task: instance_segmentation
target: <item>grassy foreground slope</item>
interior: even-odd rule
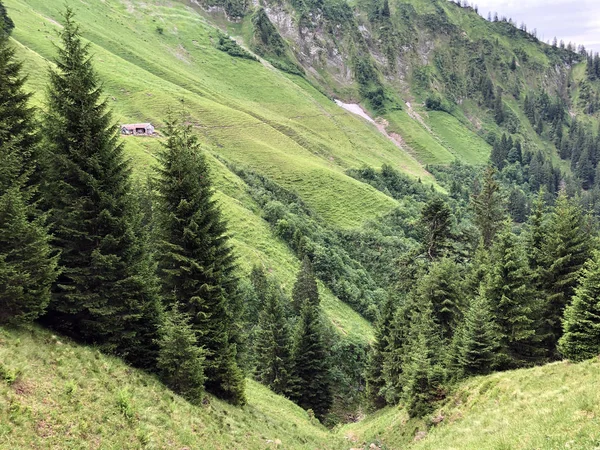
[[[168,390],[153,377],[128,367],[119,359],[106,356],[91,348],[76,345],[41,329],[14,331],[0,328],[0,449],[58,448],[63,449],[156,449],[167,448],[184,449],[263,449],[267,448],[328,449],[345,448],[343,438],[332,434],[319,424],[310,420],[306,412],[294,404],[252,381],[247,381],[248,406],[236,408],[209,396],[201,406],[193,406]]]
[[[378,441],[389,449],[412,448],[416,450],[437,450],[563,449],[592,449],[600,447],[600,360],[595,359],[579,364],[561,362],[534,368],[496,374],[472,379],[463,383],[438,410],[426,420],[442,421],[425,433],[418,433],[427,429],[428,423],[409,421],[404,412],[395,408],[388,408],[361,422],[344,427],[341,433],[358,441]]]
[[[401,409],[389,408],[368,417],[361,422],[330,431],[310,419],[305,411],[255,382],[247,381],[248,406],[236,408],[209,396],[202,406],[193,406],[168,390],[153,377],[131,368],[118,359],[104,355],[92,348],[81,346],[39,328],[17,331],[0,328],[0,448],[20,449],[41,448],[116,448],[265,449],[269,448],[304,449],[341,449],[358,448],[374,442],[387,449],[477,449],[592,449],[600,446],[600,361],[596,360],[575,364],[564,362],[531,369],[496,374],[472,379],[460,385],[444,404],[424,421],[410,421]],[[442,422],[423,433],[434,418]]]

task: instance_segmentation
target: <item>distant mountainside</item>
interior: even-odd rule
[[[387,129],[400,135],[407,151],[412,152],[421,163],[448,163],[456,158],[472,163],[485,162],[485,156],[469,150],[476,145],[467,136],[474,134],[493,144],[492,135],[505,132],[521,138],[530,151],[542,150],[558,164],[556,148],[560,145],[554,114],[540,114],[547,126],[538,127],[539,118],[527,112],[526,97],[538,104],[551,103],[561,110],[561,127],[574,118],[586,123],[597,123],[596,114],[589,114],[589,97],[597,98],[597,86],[590,85],[585,74],[585,50],[561,43],[551,46],[540,41],[522,25],[518,27],[506,19],[488,22],[473,9],[443,0],[390,1],[386,0],[347,2],[342,0],[302,1],[268,1],[252,4],[245,2],[191,2],[199,5],[221,24],[224,16],[230,20],[225,23],[231,33],[241,36],[249,47],[281,69],[304,76],[329,95],[364,104],[372,113],[384,117]],[[478,142],[482,149],[490,148]]]

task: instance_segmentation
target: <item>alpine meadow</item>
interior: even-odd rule
[[[533,25],[496,14],[484,17],[474,3],[463,0],[0,0],[0,449],[450,449],[600,449],[600,56],[577,42],[542,41]]]

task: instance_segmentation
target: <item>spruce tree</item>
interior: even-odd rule
[[[463,300],[461,268],[456,262],[447,258],[445,258],[432,264],[428,273],[419,279],[417,289],[417,293],[421,299],[426,299],[427,302],[431,302],[433,317],[436,323],[440,328],[443,338],[448,341],[452,338],[453,331],[460,321],[464,305]]]
[[[565,310],[563,325],[564,333],[559,342],[558,347],[560,354],[574,361],[582,361],[600,355],[600,252],[596,251],[593,256],[586,264],[582,272],[581,278],[572,301]]]
[[[7,189],[0,189],[0,324],[31,322],[43,314],[49,302],[51,287],[57,276],[57,257],[53,255],[43,217],[31,218],[32,208],[17,186],[12,186]]]
[[[29,95],[22,90],[25,79],[21,75],[21,64],[15,61],[14,51],[10,46],[7,36],[0,33],[0,323],[12,323],[32,321],[44,313],[50,299],[50,288],[57,276],[57,258],[53,255],[44,215],[41,215],[36,205],[38,186],[31,178],[36,175],[38,140],[33,110],[28,106]]]
[[[419,225],[421,229],[424,251],[428,258],[432,260],[436,259],[443,255],[449,248],[449,242],[452,236],[451,232],[452,222],[452,213],[449,207],[440,195],[436,195],[423,208],[419,221]]]
[[[386,384],[383,369],[385,359],[391,330],[390,330],[395,310],[392,299],[388,296],[383,306],[375,328],[375,338],[369,353],[368,358],[365,379],[366,377],[366,391],[369,402],[377,409],[383,408],[386,404],[384,388]]]
[[[500,331],[496,324],[492,308],[488,299],[484,295],[480,295],[471,300],[463,322],[456,334],[456,343],[455,347],[456,357],[456,367],[463,376],[487,374],[496,368],[497,358],[497,352],[500,348]]]
[[[544,198],[545,194],[545,190],[541,189],[533,202],[531,213],[528,219],[525,234],[525,245],[529,266],[535,273],[539,273],[544,264],[543,247],[544,240],[546,233],[546,228],[547,216]],[[534,275],[535,279],[539,280],[539,275]],[[533,284],[537,287],[537,282]]]
[[[131,363],[145,367],[154,367],[157,349],[155,342],[160,318],[160,300],[144,240],[137,236],[138,213],[131,197],[131,169],[105,101],[102,97],[102,89],[89,56],[90,46],[83,44],[78,27],[73,20],[73,12],[68,8],[60,35],[62,45],[55,60],[56,69],[50,71],[47,112],[44,122],[45,146],[44,206],[48,209],[55,246],[61,251],[60,262],[63,271],[54,287],[46,323],[77,338],[92,342],[126,357]]]
[[[161,380],[169,387],[192,403],[199,404],[203,398],[205,380],[204,371],[204,362],[205,358],[203,349],[197,346],[197,336],[189,321],[188,317],[179,312],[177,308],[173,308],[165,313],[160,328],[160,337],[158,341],[159,351],[157,361],[157,366]]]
[[[259,381],[278,394],[289,396],[293,393],[293,362],[291,354],[292,343],[280,295],[272,285],[268,291],[263,309],[260,313],[254,348],[257,363],[256,376]]]
[[[421,304],[419,310],[413,311],[411,323],[406,344],[406,349],[402,364],[401,382],[403,391],[402,396],[407,411],[411,417],[421,417],[432,410],[432,402],[442,389],[446,376],[441,362],[445,359],[439,328],[433,320],[431,303],[426,302]]]
[[[489,302],[499,328],[501,336],[499,358],[499,366],[504,369],[519,366],[536,355],[535,334],[535,322],[533,317],[541,307],[531,283],[532,275],[521,245],[511,229],[511,224],[508,220],[504,225],[504,229],[497,235],[491,254],[491,263],[484,285],[484,294]]]
[[[232,339],[232,331],[235,326],[234,307],[233,302],[237,293],[237,279],[235,275],[235,258],[226,233],[226,224],[214,198],[208,164],[191,127],[182,125],[175,120],[169,119],[164,130],[167,139],[159,156],[160,165],[156,182],[159,200],[159,211],[162,233],[159,268],[162,275],[165,299],[190,317],[190,321],[198,337],[198,346],[204,348],[206,357],[205,370],[207,391],[234,404],[245,404],[243,375],[236,362],[236,346]]]
[[[329,356],[323,337],[323,328],[318,306],[312,304],[307,298],[304,302],[294,340],[293,356],[294,360],[294,375],[296,386],[292,399],[300,406],[305,409],[311,409],[319,420],[323,420],[333,402],[328,362]]]
[[[591,256],[591,237],[588,222],[580,208],[574,201],[569,200],[565,192],[561,191],[548,221],[546,235],[542,248],[544,264],[542,272],[542,280],[545,297],[543,333],[545,338],[546,347],[550,354],[555,356],[556,344],[562,333],[562,319],[565,308],[570,302],[577,284],[578,278],[585,263]]]
[[[485,247],[489,248],[497,232],[501,226],[506,213],[504,205],[504,201],[500,192],[500,188],[499,184],[495,178],[496,171],[493,167],[489,166],[484,175],[482,188],[480,192],[472,197],[472,206],[475,214],[474,221],[480,231]]]
[[[393,315],[386,338],[383,359],[382,376],[385,383],[383,390],[384,397],[387,404],[394,405],[398,403],[402,397],[403,383],[403,374],[404,362],[410,349],[408,342],[408,338],[414,313],[418,306],[419,298],[414,292],[409,292],[396,309],[391,312]]]
[[[312,265],[308,257],[305,256],[295,282],[292,293],[293,306],[296,313],[300,313],[304,303],[307,299],[313,305],[319,305],[319,298],[318,289],[314,272]]]

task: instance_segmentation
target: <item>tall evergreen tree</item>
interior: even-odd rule
[[[403,391],[402,395],[407,411],[411,417],[420,417],[431,411],[433,399],[439,394],[445,380],[445,372],[441,364],[445,357],[438,326],[433,320],[431,303],[426,302],[420,305],[420,309],[413,312],[410,328],[407,339],[405,354],[402,363],[402,369],[401,382]]]
[[[292,293],[293,306],[296,313],[300,313],[304,303],[307,299],[313,305],[319,305],[319,299],[318,288],[312,264],[307,256],[305,256],[295,282]]]
[[[471,300],[463,322],[455,334],[456,369],[460,370],[460,375],[475,375],[488,374],[497,367],[497,352],[500,347],[500,332],[496,324],[492,308],[488,299],[483,295],[479,295]]]
[[[600,252],[596,251],[593,256],[586,264],[582,272],[581,280],[576,290],[571,304],[566,307],[563,321],[564,333],[559,342],[558,349],[562,355],[574,361],[581,361],[600,355]]]
[[[384,362],[386,355],[391,326],[395,310],[391,297],[388,297],[383,306],[375,328],[375,338],[368,357],[366,372],[366,387],[367,397],[372,405],[378,409],[384,407],[386,403],[384,388],[386,384],[383,369]]]
[[[420,215],[419,223],[423,237],[422,240],[425,253],[432,260],[438,258],[448,249],[451,236],[452,217],[452,213],[449,207],[441,196],[434,196],[424,207]]]
[[[542,274],[543,288],[546,294],[543,332],[546,338],[546,346],[550,354],[555,354],[556,344],[562,333],[562,319],[565,307],[569,304],[574,293],[578,278],[585,263],[591,256],[592,237],[587,220],[580,208],[576,203],[568,198],[565,192],[561,190],[549,219],[546,234],[542,248],[544,263]]]
[[[136,234],[137,213],[131,197],[131,170],[105,100],[89,54],[89,46],[83,44],[71,10],[67,8],[60,36],[62,44],[55,60],[56,70],[51,70],[47,110],[44,126],[46,151],[44,204],[48,208],[55,246],[61,251],[60,262],[62,273],[54,287],[46,323],[79,338],[96,343],[123,356],[136,365],[154,367],[157,349],[155,343],[160,312],[160,303],[151,264],[143,241]]]
[[[289,330],[280,296],[275,287],[271,286],[268,291],[263,309],[260,313],[254,348],[257,363],[256,376],[259,381],[278,394],[289,396],[293,393],[293,362],[291,353],[292,349],[292,343]]]
[[[159,156],[160,166],[156,183],[158,193],[162,236],[159,268],[162,274],[165,299],[190,317],[190,321],[197,334],[199,346],[205,349],[205,360],[206,390],[235,404],[243,404],[245,400],[243,375],[236,362],[236,346],[231,337],[235,319],[232,302],[237,294],[237,279],[234,274],[235,260],[226,231],[226,224],[214,198],[207,161],[190,126],[181,125],[175,120],[168,120],[163,133],[168,137]]]
[[[535,334],[535,322],[533,318],[541,307],[531,284],[532,275],[521,245],[511,229],[511,224],[508,220],[504,225],[504,229],[498,234],[491,253],[492,264],[489,269],[484,285],[484,294],[489,303],[499,329],[501,336],[498,362],[500,367],[505,369],[519,366],[536,356]]]
[[[545,203],[544,199],[545,191],[541,189],[533,202],[531,214],[528,219],[525,234],[525,245],[529,266],[534,272],[535,281],[534,286],[538,287],[538,283],[539,275],[536,275],[541,269],[544,264],[543,245],[546,232],[546,222],[547,216]]]
[[[0,188],[0,324],[29,322],[35,320],[44,313],[50,299],[51,287],[57,276],[57,258],[53,255],[43,217],[31,218],[31,206],[17,187],[12,186],[5,190]],[[3,153],[0,148],[0,158]]]
[[[305,409],[312,409],[316,417],[322,420],[329,410],[333,401],[328,362],[329,357],[323,336],[323,328],[319,311],[319,307],[313,304],[307,298],[302,306],[300,318],[296,332],[293,351],[294,361],[294,375],[297,385],[292,397],[297,404]]]
[[[57,276],[57,257],[52,255],[45,219],[36,208],[35,200],[38,186],[31,179],[35,171],[38,139],[33,118],[33,110],[26,105],[30,96],[23,91],[24,78],[20,76],[21,65],[15,61],[14,51],[10,46],[7,37],[0,33],[0,323],[31,321],[40,316],[45,310],[50,299],[50,289]]]
[[[433,317],[437,324],[440,328],[442,337],[448,341],[452,338],[453,331],[460,322],[464,306],[463,300],[461,268],[455,261],[445,258],[432,264],[427,275],[420,278],[416,289],[418,294],[421,299],[426,299],[427,302],[431,302]]]
[[[483,244],[488,248],[490,247],[497,231],[501,228],[505,213],[504,201],[500,192],[500,188],[499,184],[495,178],[496,171],[493,167],[489,166],[485,172],[483,180],[483,184],[480,192],[472,197],[472,205],[475,215],[474,221],[480,231],[483,240]]]

